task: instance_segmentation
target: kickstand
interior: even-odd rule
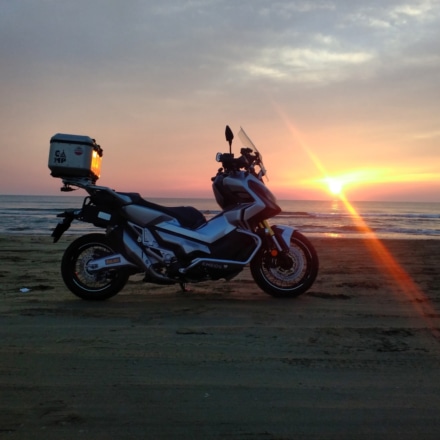
[[[187,287],[187,284],[183,282],[180,282],[179,284],[181,288],[182,292],[189,292],[191,289]]]

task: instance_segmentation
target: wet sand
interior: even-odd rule
[[[63,237],[60,243],[52,244],[50,237],[0,236],[0,439],[238,439],[242,440],[333,439],[440,439],[440,241],[394,240],[379,242],[350,239],[312,239],[320,258],[321,266],[317,281],[308,293],[294,300],[275,299],[258,290],[247,269],[231,282],[218,281],[191,285],[192,291],[183,294],[177,286],[157,286],[143,283],[134,276],[120,294],[107,302],[91,303],[76,298],[64,287],[59,271],[61,254],[72,238]]]

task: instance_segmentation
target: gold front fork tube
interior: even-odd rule
[[[271,255],[276,256],[282,249],[281,245],[279,244],[274,232],[272,228],[267,220],[264,220],[260,223],[260,227],[264,228],[266,235],[270,236],[270,237],[276,248],[271,251]]]

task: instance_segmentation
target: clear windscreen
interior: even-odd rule
[[[240,131],[238,132],[238,136],[243,145],[241,146],[246,147],[251,149],[255,152],[259,152],[258,153],[260,157],[260,166],[263,177],[265,175],[268,181],[267,174],[267,172],[265,167],[263,163],[263,159],[261,154],[255,145],[251,140],[242,127],[240,127]]]
[[[238,136],[240,139],[243,145],[241,146],[245,147],[250,148],[254,151],[258,151],[256,147],[251,140],[242,127],[240,127],[240,131],[238,132]]]

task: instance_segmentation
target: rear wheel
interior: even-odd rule
[[[297,231],[292,234],[290,242],[289,251],[287,254],[278,254],[278,256],[272,256],[268,249],[262,249],[252,261],[250,267],[253,278],[259,287],[268,294],[278,297],[296,297],[305,292],[311,287],[316,278],[319,267],[319,261],[316,251],[313,246],[307,238]]]
[[[64,254],[62,259],[61,268],[62,277],[69,290],[77,296],[85,300],[105,300],[117,294],[125,285],[129,276],[126,270],[122,269],[116,269],[102,270],[98,272],[92,272],[87,269],[87,264],[92,260],[116,253],[115,252],[104,234],[88,234],[77,239],[69,245]]]

